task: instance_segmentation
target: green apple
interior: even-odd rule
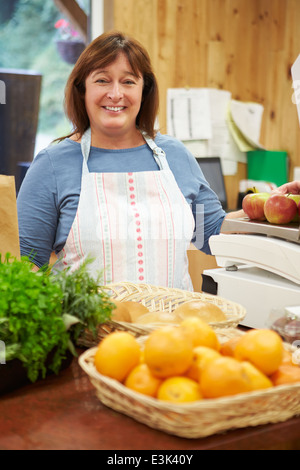
[[[300,197],[299,193],[298,195],[291,194],[287,194],[286,196],[292,199],[296,202],[297,206],[298,207],[299,207],[300,201]],[[300,217],[299,213],[297,214],[296,215],[292,221],[293,222],[300,222]]]

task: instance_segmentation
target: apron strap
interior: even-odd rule
[[[81,149],[83,157],[83,173],[87,173],[89,172],[88,168],[87,163],[89,157],[91,144],[91,128],[88,128],[84,133],[82,136],[81,141]]]
[[[148,136],[145,132],[141,132],[146,142],[152,151],[153,152],[153,156],[160,170],[166,170],[170,168],[167,161],[165,152],[161,148],[157,146],[153,139]],[[87,162],[89,157],[91,144],[91,128],[88,128],[82,136],[81,141],[81,149],[83,157],[83,171],[88,173],[88,169]]]
[[[143,131],[144,132],[141,132],[146,142],[152,151],[153,152],[153,156],[160,169],[163,170],[169,169],[169,166],[167,161],[165,152],[159,147],[156,145],[155,141],[151,138]]]

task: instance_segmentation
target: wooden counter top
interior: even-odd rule
[[[152,450],[192,451],[199,450],[241,450],[272,449],[300,450],[300,417],[294,418],[285,422],[231,431],[201,439],[189,439],[181,438],[157,431],[126,416],[118,413],[102,405],[95,394],[95,390],[86,374],[80,368],[75,358],[71,365],[57,376],[52,375],[34,384],[27,385],[15,391],[0,397],[0,450]]]

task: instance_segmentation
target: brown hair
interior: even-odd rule
[[[90,125],[85,106],[85,83],[86,79],[90,73],[99,68],[105,67],[115,61],[120,53],[124,53],[127,58],[134,73],[143,77],[144,84],[141,107],[136,119],[136,126],[153,138],[155,133],[154,128],[155,120],[157,116],[159,101],[158,87],[156,78],[152,70],[151,62],[148,53],[141,44],[134,39],[124,35],[123,33],[114,31],[114,32],[105,33],[93,40],[82,53],[75,65],[68,79],[65,90],[65,111],[67,116],[73,124],[73,129],[72,133],[58,140],[77,134],[81,136]]]

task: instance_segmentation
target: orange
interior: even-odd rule
[[[294,365],[295,367],[295,363],[293,361],[293,356],[291,352],[284,349],[283,357],[282,362],[282,366],[283,364]]]
[[[180,328],[191,338],[194,347],[200,346],[204,346],[209,347],[216,350],[220,350],[220,343],[216,333],[211,326],[199,318],[195,317],[188,317],[180,323]]]
[[[259,370],[252,364],[249,362],[244,361],[243,363],[242,361],[243,372],[247,377],[249,381],[250,387],[252,391],[270,388],[274,385],[273,384],[269,378]]]
[[[202,371],[200,377],[200,389],[204,398],[216,398],[234,395],[241,393],[248,392],[252,389],[247,374],[244,373],[244,369],[242,363],[234,358],[221,356],[221,357],[210,361]]]
[[[274,374],[272,374],[270,378],[273,383],[275,386],[300,382],[300,367],[295,365],[283,364],[282,364]]]
[[[234,354],[235,348],[240,337],[238,336],[234,336],[236,337],[231,338],[225,342],[221,344],[220,349],[220,353],[225,356],[235,357],[234,356]]]
[[[240,338],[235,348],[234,354],[235,358],[244,361],[249,361],[265,374],[269,376],[277,370],[282,361],[284,352],[283,343],[282,339],[275,331],[266,329],[249,330],[242,336]]]
[[[144,359],[144,348],[142,345],[141,350],[139,363],[141,364],[145,362]]]
[[[186,377],[179,376],[176,376],[165,379],[161,385],[158,390],[157,397],[158,399],[175,403],[184,403],[196,401],[201,399],[202,397],[199,386],[199,384],[195,381]]]
[[[122,301],[112,300],[116,307],[112,311],[112,315],[111,319],[117,321],[131,322],[131,317],[129,312],[127,308]]]
[[[145,342],[144,351],[144,360],[154,375],[160,378],[164,378],[185,373],[192,363],[193,355],[193,347],[191,341],[179,327],[173,326],[164,326],[151,332]]]
[[[130,333],[122,331],[115,331],[107,336],[101,341],[95,354],[94,361],[95,366],[98,372],[104,375],[115,379],[121,382],[125,379],[128,374],[140,361],[141,350],[138,342]]]
[[[191,366],[188,370],[185,375],[186,376],[198,382],[200,377],[201,372],[211,360],[222,356],[214,349],[203,346],[199,346],[193,349],[193,353],[194,351],[193,361]]]
[[[195,316],[199,318],[208,323],[213,322],[219,322],[226,321],[226,316],[224,312],[217,306],[209,302],[205,302],[199,299],[195,299],[183,303],[174,310],[174,314],[182,319],[187,318],[185,317]]]
[[[134,322],[138,322],[138,318],[142,315],[143,315],[149,312],[149,310],[146,306],[139,302],[133,301],[126,301],[122,302],[128,310],[131,318],[131,322],[136,323]]]
[[[125,386],[135,391],[149,396],[156,397],[158,389],[162,382],[162,380],[155,377],[151,374],[150,370],[146,364],[140,364],[131,370],[125,381]]]

